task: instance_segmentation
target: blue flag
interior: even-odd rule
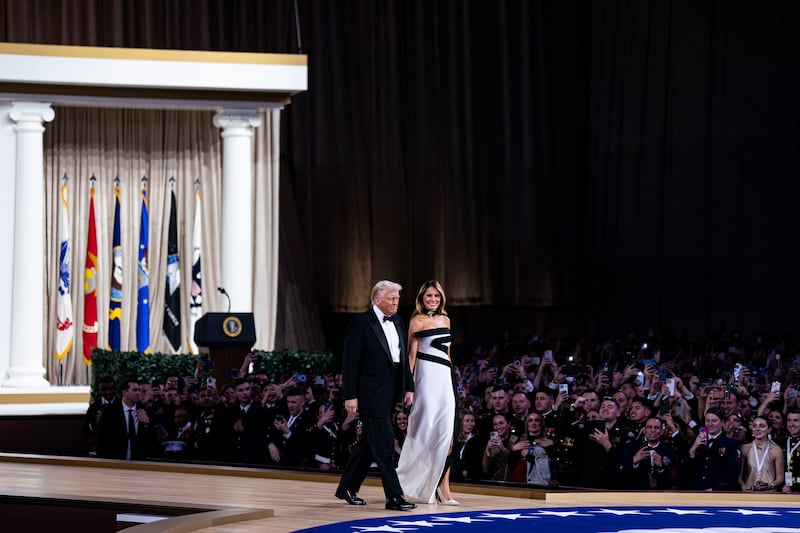
[[[113,267],[111,281],[109,312],[108,349],[114,351],[119,351],[121,347],[122,292],[123,271],[121,242],[120,233],[120,193],[118,185],[114,190],[115,194],[115,205],[112,249]]]
[[[137,284],[138,290],[137,313],[136,328],[137,350],[142,353],[150,353],[150,343],[149,320],[150,316],[149,307],[149,270],[148,266],[149,224],[146,186],[143,185],[141,194],[142,198],[141,205],[141,215],[138,258],[138,277]]]

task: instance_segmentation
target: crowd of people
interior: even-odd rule
[[[417,500],[453,501],[442,475],[455,482],[482,481],[518,483],[539,487],[581,487],[607,489],[663,490],[667,489],[800,492],[800,359],[785,341],[758,338],[749,343],[732,334],[700,345],[662,334],[631,335],[601,342],[532,336],[521,343],[503,342],[487,350],[477,348],[468,359],[449,364],[449,323],[432,314],[412,319],[409,352],[418,388],[414,401],[393,401],[391,461],[397,466],[405,493],[413,492]],[[88,409],[83,432],[93,440],[96,456],[123,459],[161,458],[341,472],[364,439],[364,406],[353,408],[341,374],[310,376],[302,383],[293,376],[271,376],[252,367],[253,357],[247,354],[241,376],[223,388],[202,387],[195,376],[169,376],[163,384],[99,379],[100,400]],[[418,479],[412,468],[430,452],[431,445],[439,449],[433,479]],[[375,456],[363,451],[367,466],[377,471]],[[439,347],[442,361],[431,360],[429,354]],[[437,384],[418,389],[426,376]],[[355,488],[342,499],[358,501]],[[437,342],[437,335],[447,334],[447,346]]]

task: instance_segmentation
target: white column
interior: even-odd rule
[[[16,123],[15,218],[14,229],[12,309],[10,366],[8,370],[9,379],[4,382],[4,387],[45,387],[50,385],[44,378],[45,370],[43,364],[44,344],[44,214],[43,122],[53,121],[54,112],[49,103],[27,102],[16,102],[8,114]]]
[[[231,298],[231,311],[240,312],[253,312],[253,262],[254,252],[253,181],[254,177],[253,156],[254,129],[262,124],[258,110],[227,109],[214,116],[214,125],[222,129],[223,147],[222,153],[223,165],[222,193],[221,264],[221,284]],[[219,310],[227,310],[227,299],[221,294]]]

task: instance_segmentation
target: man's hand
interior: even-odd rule
[[[407,407],[411,407],[412,403],[413,405],[414,393],[412,392],[406,392],[405,395],[404,403]]]
[[[344,401],[345,408],[348,413],[357,414],[358,412],[358,400],[359,399],[355,398],[353,399],[349,399]]]

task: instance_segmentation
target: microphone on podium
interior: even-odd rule
[[[227,311],[227,313],[230,313],[231,304],[231,300],[229,295],[226,290],[222,287],[217,287],[218,292],[222,294],[226,297],[228,306]]]

